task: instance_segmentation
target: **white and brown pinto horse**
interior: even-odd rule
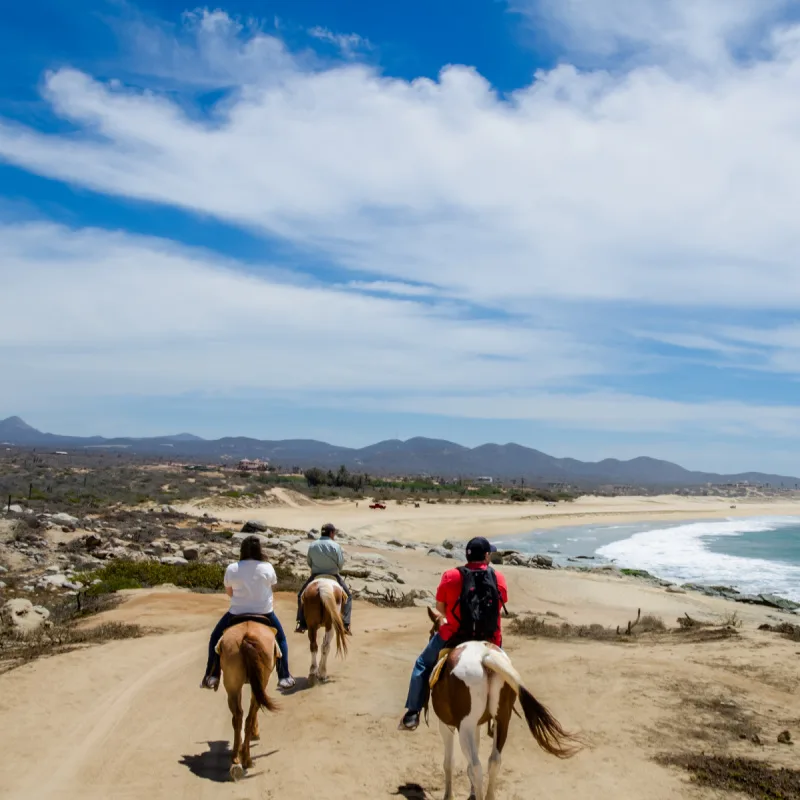
[[[445,800],[453,798],[452,779],[455,733],[458,732],[461,748],[467,761],[472,792],[469,800],[495,800],[497,776],[501,762],[501,754],[507,738],[510,719],[518,697],[528,726],[538,745],[547,752],[560,758],[568,758],[578,751],[578,738],[564,731],[560,724],[551,714],[526,688],[505,652],[491,643],[471,641],[456,647],[447,655],[444,664],[437,667],[431,692],[433,708],[440,724],[440,732],[444,742]],[[488,776],[484,793],[483,774],[479,754],[479,727],[487,722],[493,745],[488,764]],[[443,619],[437,611],[429,608],[428,613],[434,626],[431,635],[437,631]]]
[[[346,600],[344,591],[335,579],[325,576],[321,576],[306,587],[301,597],[305,620],[307,626],[312,660],[308,678],[309,684],[314,685],[318,680],[323,683],[328,681],[327,663],[332,641],[335,634],[337,655],[341,657],[347,654],[346,633],[342,616],[343,607]],[[318,651],[317,636],[319,628],[325,628],[321,658],[318,666],[317,659]]]

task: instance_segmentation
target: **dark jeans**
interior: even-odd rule
[[[288,647],[285,635],[280,622],[274,612],[263,615],[233,615],[227,611],[217,624],[210,638],[206,671],[206,675],[219,677],[221,673],[220,657],[215,651],[215,647],[226,629],[247,620],[262,622],[276,629],[276,641],[281,651],[282,657],[277,660],[276,668],[279,679],[290,678],[288,659]]]
[[[406,704],[406,709],[410,712],[420,712],[424,707],[429,691],[429,680],[439,657],[440,652],[445,646],[450,647],[449,642],[445,643],[437,632],[430,640],[428,644],[418,658],[413,667]]]
[[[342,617],[343,623],[348,627],[351,623],[352,603],[352,596],[349,589],[340,575],[330,575],[330,577],[335,579],[346,594],[346,600],[344,605]],[[297,621],[302,628],[306,627],[301,600],[302,594],[312,581],[324,576],[323,574],[316,574],[310,576],[298,593],[298,602]]]

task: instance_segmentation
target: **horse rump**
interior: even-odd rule
[[[319,582],[319,595],[323,608],[323,623],[327,624],[327,617],[330,617],[335,634],[336,640],[336,650],[337,656],[342,657],[346,655],[348,649],[345,629],[339,605],[336,599],[336,595],[333,587],[330,581],[324,580]]]
[[[266,685],[272,666],[270,662],[269,655],[264,649],[260,640],[248,632],[241,640],[240,651],[247,678],[251,688],[252,694],[259,706],[270,711],[277,711],[279,707],[267,694]]]

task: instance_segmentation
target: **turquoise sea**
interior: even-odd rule
[[[590,525],[538,530],[497,543],[523,551],[550,554],[561,564],[590,564],[612,561],[621,567],[644,569],[660,577],[680,583],[689,582],[731,586],[745,593],[773,593],[800,602],[800,517],[760,517],[675,523],[632,523],[621,525]]]

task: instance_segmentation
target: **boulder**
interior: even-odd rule
[[[79,519],[64,512],[61,512],[54,514],[50,517],[51,521],[59,525],[73,529],[77,528],[79,524]]]
[[[177,556],[164,556],[160,558],[160,563],[170,565],[184,565],[189,563],[187,559],[183,557]]]
[[[263,533],[267,531],[268,527],[266,524],[256,520],[250,520],[245,522],[240,532],[247,534],[258,533]]]
[[[454,557],[453,553],[443,547],[433,547],[428,550],[427,554],[439,556],[443,558],[449,559],[453,559]]]
[[[552,557],[545,555],[536,555],[531,559],[531,563],[541,568],[552,568],[554,563]]]
[[[87,551],[91,551],[103,545],[103,541],[102,537],[95,533],[91,533],[83,537],[82,541],[84,546]]]
[[[23,507],[17,504],[13,504],[8,507],[8,511],[11,513],[22,514],[24,510]]]
[[[22,598],[15,598],[5,603],[0,614],[4,622],[19,633],[32,633],[47,623],[50,614],[49,610],[41,606],[34,606],[29,600]]]
[[[199,559],[200,552],[198,546],[188,546],[183,549],[183,557],[188,561],[195,561]]]

